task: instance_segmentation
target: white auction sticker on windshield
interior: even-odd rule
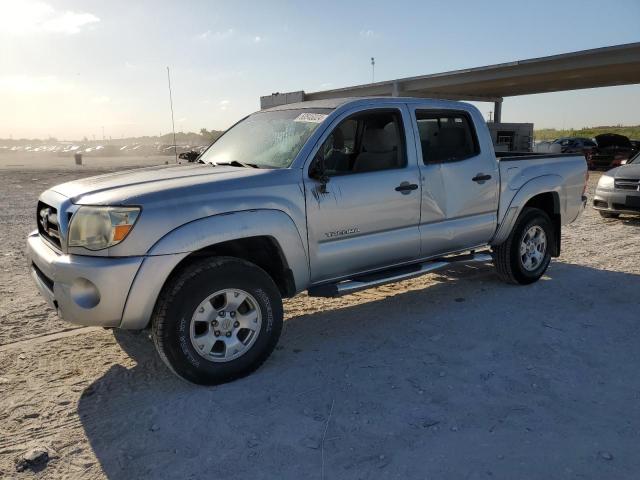
[[[320,123],[324,121],[328,115],[327,114],[313,113],[302,113],[293,120],[296,122],[301,122]]]

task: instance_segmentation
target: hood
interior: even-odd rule
[[[608,175],[616,178],[635,179],[640,179],[640,163],[631,163],[633,164],[624,165],[611,170],[605,173]]]
[[[69,198],[76,204],[98,204],[120,202],[124,203],[130,200],[146,195],[181,188],[264,174],[270,170],[224,166],[215,167],[209,164],[191,164],[187,165],[164,165],[116,172],[77,180],[55,186],[51,189]]]
[[[613,147],[624,148],[631,148],[632,146],[628,137],[622,135],[607,133],[609,134],[602,134],[595,137],[596,142],[599,148],[609,148]]]

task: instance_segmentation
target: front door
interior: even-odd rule
[[[329,180],[325,184],[309,177],[305,168],[305,185],[311,277],[312,283],[327,281],[416,259],[420,252],[419,226],[420,216],[420,182],[411,127],[405,128],[408,112],[403,104],[398,107],[363,111],[336,120],[323,142],[318,154],[322,156],[325,171]]]

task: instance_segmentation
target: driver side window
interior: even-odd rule
[[[394,109],[393,111],[379,111],[355,115],[341,122],[331,133],[322,146],[320,152],[323,157],[326,175],[333,176],[367,172],[406,167],[405,140],[400,113]]]

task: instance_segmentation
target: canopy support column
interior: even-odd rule
[[[494,101],[494,123],[501,123],[501,120],[502,100],[498,101]]]

